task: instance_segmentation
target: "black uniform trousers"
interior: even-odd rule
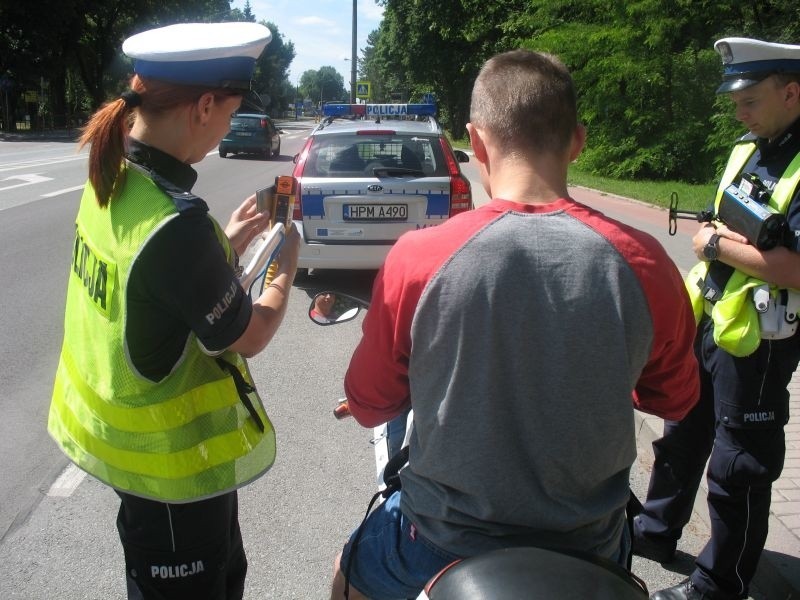
[[[706,317],[698,328],[695,349],[700,367],[701,395],[699,402],[681,422],[665,422],[663,437],[653,443],[655,460],[644,508],[638,520],[636,535],[673,547],[690,518],[695,498],[707,460],[708,503],[711,526],[710,540],[696,559],[696,568],[690,577],[695,586],[714,600],[745,597],[767,537],[772,483],[780,477],[785,454],[784,424],[788,421],[789,401],[788,385],[800,358],[798,336],[783,340],[764,340],[753,354],[740,359],[718,348],[713,340],[713,323]]]
[[[125,556],[128,599],[135,600],[240,600],[243,596],[247,564],[238,521],[238,498],[236,490],[213,498],[182,504],[173,504],[145,499],[116,491],[121,500],[117,525]]]

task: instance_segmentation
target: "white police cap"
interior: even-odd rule
[[[177,84],[228,88],[244,92],[250,89],[250,82],[255,66],[255,62],[271,39],[271,32],[266,26],[249,22],[226,22],[222,23],[182,23],[145,31],[128,38],[123,44],[122,49],[125,54],[134,59],[134,70],[138,75]]]
[[[778,73],[800,73],[800,46],[794,45],[764,42],[756,39],[732,37],[718,40],[713,47],[720,54],[724,66],[723,83],[717,90],[717,94],[732,92],[744,89],[758,83],[770,75]]]

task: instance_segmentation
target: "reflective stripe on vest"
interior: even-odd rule
[[[719,347],[735,356],[747,356],[757,349],[761,341],[761,335],[758,314],[752,301],[751,289],[766,283],[735,269],[727,283],[720,298],[712,305],[703,298],[703,283],[708,272],[709,262],[700,262],[691,269],[685,281],[696,319],[698,323],[704,312],[710,315],[714,323],[714,340]],[[797,155],[785,170],[770,196],[768,204],[779,213],[786,214],[795,190],[800,182],[800,155]],[[715,199],[715,211],[718,211],[723,192],[742,171],[756,148],[755,143],[747,142],[734,147],[720,182]],[[780,290],[775,286],[769,286],[774,296]]]
[[[240,372],[246,398],[265,429],[261,430],[240,397],[235,379],[215,359],[202,352],[194,335],[190,333],[183,354],[171,373],[160,382],[151,382],[138,374],[130,362],[124,341],[127,309],[125,292],[131,268],[151,235],[177,215],[173,201],[135,168],[127,168],[124,190],[104,210],[97,206],[93,189],[87,184],[78,214],[74,258],[68,287],[63,346],[55,382],[47,430],[74,463],[114,488],[146,498],[172,502],[192,501],[231,491],[261,476],[275,460],[275,436],[244,360],[237,354],[227,351],[219,357]],[[230,244],[215,221],[213,225],[228,256],[232,256]],[[148,213],[142,216],[140,206],[148,206]],[[104,283],[98,273],[106,273]]]

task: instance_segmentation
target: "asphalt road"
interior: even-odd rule
[[[3,457],[0,486],[0,596],[3,600],[88,599],[124,599],[123,558],[114,526],[118,500],[109,489],[74,469],[63,469],[67,464],[45,431],[50,392],[62,334],[63,302],[74,217],[85,172],[85,155],[75,155],[75,145],[63,142],[5,142],[0,142],[0,304],[0,412],[0,451]],[[305,316],[312,293],[325,287],[367,294],[374,273],[321,272],[293,287],[287,318],[270,346],[250,363],[279,437],[276,465],[264,477],[240,491],[240,518],[250,566],[245,598],[306,599],[326,598],[333,556],[362,516],[374,487],[371,433],[351,421],[335,421],[331,413],[335,400],[343,394],[341,381],[350,353],[360,334],[359,321],[334,327],[317,327]],[[195,191],[209,202],[213,214],[223,222],[242,198],[291,170],[291,155],[298,151],[306,132],[291,121],[284,125],[283,156],[274,161],[210,156],[197,166],[200,176]],[[678,237],[666,236],[666,212],[577,188],[571,192],[578,199],[656,235],[684,270],[692,263],[687,234],[695,227],[681,222]],[[691,569],[692,557],[703,545],[707,532],[699,519],[692,520],[681,545],[687,552],[669,570],[644,559],[635,559],[634,569],[652,591],[679,582]],[[649,447],[643,444],[632,474],[632,488],[643,497],[650,465]],[[485,202],[473,163],[463,168],[472,181],[476,204]]]

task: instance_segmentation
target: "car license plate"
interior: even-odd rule
[[[407,220],[408,214],[408,204],[343,204],[343,219],[348,220],[379,221],[403,221]]]
[[[254,134],[251,132],[237,132],[236,135],[240,137],[250,137]]]

